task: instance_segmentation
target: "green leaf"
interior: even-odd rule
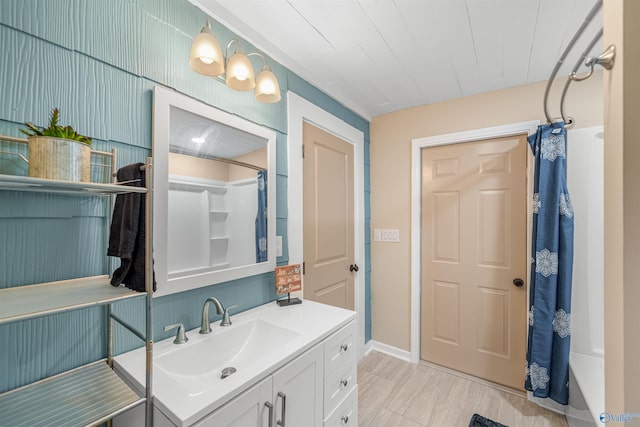
[[[59,108],[54,108],[50,116],[49,126],[46,128],[40,128],[29,122],[25,123],[28,129],[29,130],[19,130],[26,135],[31,136],[39,135],[40,136],[45,136],[68,139],[78,141],[90,145],[92,141],[91,138],[78,134],[70,125],[64,126],[65,127],[58,125],[59,117]]]

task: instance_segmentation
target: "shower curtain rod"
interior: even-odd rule
[[[230,159],[220,157],[212,156],[208,156],[205,158],[212,160],[218,161],[231,164],[233,165],[245,167],[256,170],[261,171],[266,171],[266,169],[252,164]]]
[[[554,67],[546,86],[544,94],[544,112],[548,123],[551,123],[553,120],[549,113],[548,105],[548,98],[551,86],[559,70],[567,56],[586,29],[589,24],[602,6],[602,0],[597,0],[581,25],[570,41]],[[597,63],[604,66],[602,60],[598,61],[600,57],[587,59],[586,65],[591,67],[591,70],[587,76],[583,78],[576,77],[575,73],[580,65],[583,58],[580,60],[569,77],[562,94],[561,105],[561,111],[563,109],[564,98],[568,89],[570,82],[574,80],[578,81],[583,80],[589,77],[593,71],[593,66]],[[582,55],[585,56],[600,38],[602,34],[602,28]],[[573,124],[573,120],[569,117],[567,122],[563,111],[562,118],[565,124],[569,126]],[[613,60],[611,60],[611,67],[613,64]]]

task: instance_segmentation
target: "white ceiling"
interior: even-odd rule
[[[367,119],[377,115],[411,107],[539,81],[547,80],[558,58],[594,4],[596,0],[190,0],[208,14],[245,38],[277,61]],[[559,75],[567,75],[601,25],[600,11],[565,62]],[[590,54],[600,55],[602,43],[598,43]]]

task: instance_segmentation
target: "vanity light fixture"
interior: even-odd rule
[[[195,71],[201,74],[209,76],[218,76],[224,74],[224,57],[220,46],[214,35],[212,34],[209,20],[207,20],[205,25],[194,39],[190,51],[189,65]]]
[[[247,55],[246,56],[238,46],[233,54],[230,58],[227,63],[226,77],[225,80],[227,86],[235,90],[242,91],[248,91],[254,89],[256,85],[255,81],[254,72],[250,61]],[[232,43],[237,40],[232,39],[227,46],[227,51]]]
[[[281,97],[279,85],[276,77],[267,65],[265,57],[257,52],[245,54],[240,47],[237,39],[230,40],[226,47],[224,57],[219,44],[212,32],[209,19],[200,32],[194,39],[191,48],[189,65],[195,71],[206,76],[219,77],[226,73],[224,80],[227,86],[235,90],[242,91],[254,90],[254,94],[256,101],[264,103],[274,103],[280,101]],[[256,81],[253,67],[248,57],[256,55],[262,57],[263,65]],[[234,54],[229,58],[229,49],[234,41],[237,45]]]
[[[281,98],[279,85],[276,77],[266,63],[265,59],[260,55],[263,60],[263,66],[257,77],[255,91],[254,92],[256,101],[266,103],[274,103],[280,101]]]

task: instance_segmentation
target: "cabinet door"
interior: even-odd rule
[[[322,345],[318,345],[305,353],[278,371],[273,376],[273,401],[275,408],[275,418],[281,426],[290,427],[321,427],[323,420],[323,350]]]
[[[205,420],[204,426],[209,427],[265,427],[269,426],[269,410],[265,404],[272,401],[272,379],[269,377],[264,380],[235,398],[209,416]]]

